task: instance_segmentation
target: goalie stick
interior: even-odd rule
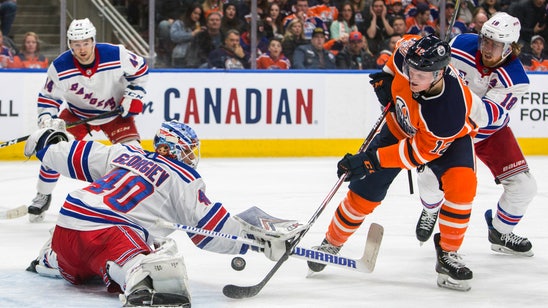
[[[119,112],[121,112],[119,108],[117,108],[117,109],[106,112],[93,117],[88,118],[80,120],[75,122],[69,123],[67,123],[66,127],[68,128],[87,123],[95,120],[107,118],[121,113]],[[27,135],[25,136],[13,139],[0,143],[0,148],[1,148],[13,145],[27,140],[30,136],[31,135]]]
[[[23,205],[16,208],[11,209],[3,211],[0,211],[0,219],[13,219],[21,217],[26,215],[27,213],[27,206]]]
[[[368,232],[364,250],[360,259],[355,259],[346,257],[339,255],[335,255],[320,251],[296,246],[290,254],[291,257],[324,264],[350,270],[366,273],[371,273],[374,269],[377,257],[382,239],[384,230],[382,226],[372,222]],[[164,221],[159,219],[155,226],[168,228],[211,237],[223,238],[241,243],[260,248],[264,248],[264,244],[256,240],[225,233]]]
[[[341,176],[309,220],[305,229],[290,242],[288,244],[288,248],[284,254],[276,263],[261,281],[255,285],[247,286],[239,286],[231,284],[223,286],[223,294],[228,297],[238,299],[243,298],[247,298],[255,296],[259,293],[278,270],[284,262],[288,260],[289,256],[303,237],[318,218],[344,181],[348,174],[348,170],[344,175]],[[393,103],[388,103],[384,108],[382,114],[377,120],[373,128],[369,133],[357,152],[362,152],[368,147],[376,133],[383,123],[390,108]]]

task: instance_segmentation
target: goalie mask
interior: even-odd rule
[[[176,159],[189,165],[194,168],[197,167],[200,157],[200,145],[199,140],[194,130],[189,126],[178,121],[172,120],[173,121],[161,123],[162,124],[154,139],[154,148],[157,153],[164,156]]]

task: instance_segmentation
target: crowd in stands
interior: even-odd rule
[[[404,34],[434,35],[445,36],[439,31],[449,28],[449,22],[455,12],[455,1],[449,0],[257,0],[256,46],[251,46],[251,0],[176,0],[157,0],[155,9],[157,24],[157,56],[155,66],[167,68],[201,68],[222,69],[254,67],[249,62],[254,51],[257,69],[381,69],[390,56],[396,43]],[[545,55],[544,45],[548,35],[548,5],[545,0],[462,0],[455,23],[448,33],[451,37],[467,32],[478,33],[485,21],[497,12],[504,11],[518,18],[521,23],[520,43],[522,47],[521,60],[527,70],[536,71],[548,71],[548,60]],[[15,49],[4,46],[1,35],[0,68],[46,68],[49,61],[39,54],[39,39],[36,33],[28,32],[24,37],[17,55]],[[127,15],[133,24],[138,23],[139,9],[145,8],[148,1],[125,1],[133,5]],[[0,14],[2,31],[13,23],[13,1],[4,1],[7,17]],[[440,6],[445,1],[445,25],[440,25]]]
[[[545,23],[547,16],[547,5],[544,0],[463,0],[454,25],[450,27],[450,21],[456,9],[454,1],[437,0],[257,0],[257,46],[251,47],[251,0],[206,0],[192,4],[187,1],[165,1],[157,8],[159,21],[158,30],[159,49],[158,66],[173,68],[250,68],[250,55],[256,51],[257,69],[379,69],[385,64],[392,52],[396,43],[404,34],[435,35],[442,36],[448,34],[451,38],[462,33],[478,33],[485,21],[497,12],[504,11],[519,18],[522,24],[520,39],[522,50],[520,58],[528,70],[548,70],[548,60],[544,61],[544,43],[548,36],[548,28]],[[441,2],[445,1],[445,12],[440,12]],[[444,29],[449,29],[447,33],[439,33]],[[440,25],[440,20],[445,20],[445,25]],[[238,36],[239,44],[235,43]]]

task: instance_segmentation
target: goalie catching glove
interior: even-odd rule
[[[24,151],[24,155],[29,158],[36,153],[41,150],[52,144],[55,144],[62,141],[68,141],[69,137],[65,131],[57,130],[50,128],[43,128],[36,131],[30,135],[25,145]]]
[[[381,168],[379,161],[375,152],[367,150],[369,151],[359,153],[355,155],[348,153],[338,162],[337,167],[337,175],[339,178],[348,171],[348,174],[344,181],[349,181],[358,180],[377,171],[379,171]]]
[[[248,237],[256,240],[265,246],[260,250],[270,259],[277,262],[284,254],[287,251],[289,242],[303,231],[307,227],[295,220],[287,220],[274,217],[269,215],[257,207],[252,207],[241,213],[234,216],[236,220],[242,224],[242,232]]]

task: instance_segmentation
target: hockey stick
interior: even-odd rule
[[[447,29],[446,28],[446,33],[444,38],[443,39],[447,42],[451,41],[450,40],[452,29],[455,23],[459,12],[460,6],[460,0],[456,0],[455,3],[455,10]]]
[[[366,273],[371,273],[374,269],[384,230],[381,225],[374,223],[370,226],[363,254],[360,259],[355,259],[346,257],[339,255],[335,255],[313,249],[309,249],[296,246],[289,256],[308,261],[330,265],[341,268]],[[157,227],[162,227],[171,229],[184,231],[189,233],[200,234],[205,236],[221,238],[260,248],[264,248],[264,244],[258,241],[230,234],[174,223],[159,220],[155,223]]]
[[[26,215],[27,213],[27,206],[26,206],[23,205],[16,208],[11,209],[3,211],[0,211],[0,219],[13,219],[21,217]]]
[[[68,128],[87,123],[95,120],[102,119],[110,117],[114,115],[120,114],[121,110],[119,108],[114,110],[103,113],[96,116],[80,120],[75,122],[69,123],[67,123],[66,127]],[[1,143],[0,144],[0,148],[1,148],[13,145],[27,140],[30,136],[31,135],[27,135],[22,137],[17,138]]]
[[[288,244],[288,248],[284,254],[276,263],[273,267],[259,283],[251,286],[238,286],[230,284],[223,287],[223,292],[224,295],[230,298],[247,298],[252,297],[258,294],[287,259],[300,241],[318,218],[344,181],[348,174],[347,172],[342,176],[341,176],[325,198],[314,214],[310,218],[305,229]],[[368,147],[376,133],[383,123],[392,103],[388,103],[383,110],[381,115],[359,149],[358,153],[362,152]]]

